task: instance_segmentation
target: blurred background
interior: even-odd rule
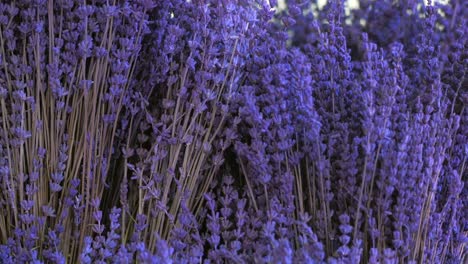
[[[359,0],[350,0],[346,1],[349,8],[354,9],[359,8]],[[278,0],[279,6],[280,8],[284,8],[285,6],[285,0]],[[327,0],[318,0],[319,6],[321,7],[326,4]],[[450,0],[433,0],[433,2],[446,3]]]

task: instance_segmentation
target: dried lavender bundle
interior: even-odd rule
[[[443,3],[419,0],[359,0],[359,9],[350,9],[349,0],[316,1],[230,0],[17,0],[0,2],[0,263],[463,263],[468,261],[468,191],[467,187],[468,165],[467,2],[454,0]]]

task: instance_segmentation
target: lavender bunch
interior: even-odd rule
[[[235,137],[232,131],[238,122],[230,116],[229,107],[242,79],[245,60],[242,56],[251,37],[247,33],[250,29],[249,23],[255,19],[256,10],[242,1],[223,4],[217,1],[197,1],[190,3],[183,1],[167,1],[156,6],[149,16],[155,21],[150,27],[153,33],[146,37],[140,61],[134,71],[138,78],[133,81],[127,98],[128,102],[121,125],[122,131],[127,131],[122,141],[123,173],[117,176],[117,184],[121,184],[120,206],[125,208],[122,218],[122,228],[128,238],[134,231],[133,218],[146,215],[148,221],[137,239],[148,242],[148,250],[153,251],[157,246],[155,234],[173,246],[176,260],[188,260],[200,257],[202,250],[190,244],[199,241],[197,223],[194,219],[199,216],[205,202],[204,196],[208,191],[224,160],[224,153]]]
[[[335,214],[354,212],[354,239],[357,243],[364,242],[364,260],[368,257],[378,260],[395,259],[395,249],[399,249],[400,262],[406,259],[430,259],[437,262],[433,257],[441,255],[421,245],[427,243],[426,232],[438,226],[428,227],[432,215],[440,222],[441,216],[433,211],[436,203],[432,194],[442,178],[451,177],[450,182],[461,183],[461,178],[444,175],[442,168],[451,157],[446,155],[454,135],[458,129],[455,96],[453,90],[464,82],[459,79],[450,85],[442,83],[440,75],[444,67],[439,64],[447,58],[438,48],[437,42],[453,34],[435,27],[435,21],[442,21],[430,4],[425,7],[420,3],[417,13],[419,17],[426,11],[425,17],[415,23],[425,34],[415,34],[416,38],[404,34],[411,34],[414,25],[409,26],[407,31],[401,31],[403,35],[388,42],[371,35],[383,49],[377,52],[377,45],[368,41],[367,33],[363,38],[356,38],[356,33],[380,29],[375,33],[387,37],[376,23],[368,17],[364,26],[360,20],[351,26],[341,22],[343,3],[331,0],[318,16],[307,14],[309,6],[305,3],[298,6],[291,0],[287,9],[297,13],[296,20],[301,22],[294,29],[294,45],[300,47],[319,67],[313,80],[322,80],[315,83],[315,102],[322,126],[323,140],[327,150],[324,155],[327,167],[322,166],[319,170],[333,173],[325,180],[312,181],[304,187],[307,193],[318,195],[309,200],[322,200],[323,209],[310,210],[313,216],[324,220],[315,222],[319,230],[325,228],[322,237],[330,251],[338,249],[337,256],[343,253],[335,244],[335,231],[340,222],[330,217],[324,217],[324,213]],[[398,12],[404,13],[411,4],[405,2],[386,7],[387,17],[400,23]],[[363,13],[382,12],[381,2],[368,1],[362,10],[356,11],[357,18],[362,19]],[[387,228],[392,222],[415,227],[412,231],[399,228],[393,231]],[[341,45],[329,33],[344,27],[346,34],[341,35]],[[337,68],[332,68],[340,56],[354,59]],[[394,216],[402,217],[402,207],[409,209],[406,217],[396,220]],[[462,18],[453,16],[453,24],[464,23]],[[316,174],[311,174],[309,169],[305,178],[317,179]],[[348,51],[344,36],[354,50]],[[403,207],[395,206],[395,201],[406,203]],[[457,39],[456,46],[463,44],[465,40]],[[461,189],[454,189],[450,193],[457,195]],[[393,246],[388,238],[394,236]],[[322,59],[324,51],[327,57],[327,61]],[[419,128],[410,126],[420,122]],[[322,183],[332,183],[336,188]],[[332,196],[335,201],[325,199]],[[408,141],[413,145],[408,148]],[[414,132],[414,136],[407,136]]]
[[[70,0],[18,0],[0,4],[0,263],[406,263],[463,263],[467,261],[467,195],[468,119],[466,2],[451,0],[446,4],[418,0],[384,1],[359,0],[359,9],[350,10],[348,0],[331,0],[322,5],[318,1],[214,0],[105,0],[80,1]]]
[[[66,258],[73,259],[81,252],[86,237],[94,234],[90,227],[96,221],[91,217],[98,212],[92,201],[102,195],[113,150],[115,130],[123,99],[146,25],[145,11],[150,7],[143,3],[123,1],[110,4],[105,1],[95,1],[87,5],[79,1],[14,1],[9,4],[2,3],[1,51],[1,126],[2,202],[2,242],[13,239],[16,261],[29,261],[36,257],[29,252],[34,248],[49,261],[64,262]]]

